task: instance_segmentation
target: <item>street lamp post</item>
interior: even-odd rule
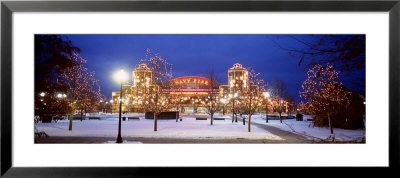
[[[268,123],[268,100],[270,96],[269,92],[264,92],[264,95],[266,99],[266,123]]]
[[[121,118],[122,102],[122,86],[123,82],[126,78],[127,76],[124,70],[122,69],[115,75],[117,76],[115,76],[118,81],[120,81],[120,90],[119,107],[119,117],[118,130],[118,134],[116,143],[122,143],[121,130]]]

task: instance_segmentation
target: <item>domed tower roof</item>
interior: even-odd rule
[[[240,63],[235,63],[231,69],[230,67],[231,71],[233,69],[244,69]]]
[[[136,69],[137,70],[150,70],[150,69],[147,64],[143,63],[139,65]]]

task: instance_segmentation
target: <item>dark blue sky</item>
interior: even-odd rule
[[[290,94],[299,99],[298,93],[301,88],[302,83],[306,77],[306,73],[304,67],[298,67],[299,58],[289,55],[287,51],[281,49],[272,41],[275,41],[286,46],[294,47],[302,45],[285,35],[62,35],[72,41],[73,44],[81,49],[81,54],[87,61],[87,68],[96,72],[95,76],[99,81],[102,92],[105,96],[110,97],[112,91],[119,91],[119,84],[112,77],[113,73],[122,67],[129,72],[131,84],[131,72],[141,59],[145,57],[146,48],[151,49],[153,53],[159,53],[162,57],[167,58],[168,62],[173,65],[173,73],[174,77],[193,75],[203,75],[212,68],[216,72],[217,78],[222,84],[227,84],[227,70],[235,63],[240,63],[245,67],[252,67],[256,72],[260,72],[265,81],[270,82],[276,77],[285,83]],[[301,37],[311,41],[318,38],[318,36],[301,35]]]

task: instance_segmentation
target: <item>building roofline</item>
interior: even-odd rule
[[[182,76],[180,77],[179,77],[171,79],[171,81],[176,80],[182,79],[185,78],[199,78],[210,81],[211,80],[205,77],[197,76]]]

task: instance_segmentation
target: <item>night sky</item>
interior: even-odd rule
[[[122,68],[129,72],[130,80],[131,84],[131,72],[139,62],[141,58],[145,58],[147,48],[151,49],[153,53],[158,53],[173,65],[172,73],[175,77],[196,75],[203,76],[211,69],[214,69],[217,76],[217,80],[222,84],[227,84],[227,71],[235,63],[239,63],[246,67],[250,67],[259,72],[266,82],[270,82],[275,78],[282,80],[286,85],[289,93],[296,98],[300,100],[298,92],[301,88],[302,83],[306,77],[306,71],[304,66],[298,67],[299,58],[288,54],[288,52],[279,48],[275,42],[288,47],[302,47],[300,43],[285,35],[61,35],[65,38],[71,40],[73,44],[81,49],[81,54],[87,61],[86,66],[91,70],[96,72],[95,76],[99,81],[103,95],[111,98],[111,91],[119,91],[119,84],[112,77],[113,73]],[[302,35],[298,35],[297,37],[311,41],[318,39],[318,36]]]

